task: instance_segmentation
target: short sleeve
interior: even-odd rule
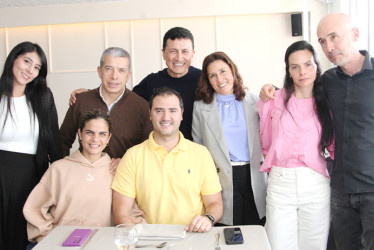
[[[121,160],[117,168],[111,188],[121,194],[127,196],[131,198],[136,198],[136,180],[134,159],[132,155],[132,151],[130,148],[125,154]]]

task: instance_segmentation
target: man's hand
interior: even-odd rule
[[[262,88],[260,92],[260,94],[259,96],[261,100],[265,102],[269,100],[270,99],[274,99],[275,87],[270,84],[265,84]]]
[[[185,227],[185,230],[189,232],[207,232],[211,229],[212,225],[212,223],[207,216],[196,215],[190,223],[190,224]]]
[[[109,170],[110,170],[111,174],[115,175],[117,167],[121,159],[122,158],[112,158],[112,162],[111,162]]]
[[[72,92],[69,100],[69,106],[73,105],[74,103],[75,105],[76,99],[76,95],[80,94],[81,93],[89,91],[87,90],[89,89],[81,88],[79,89],[77,89]]]
[[[210,214],[214,219],[215,217],[215,221],[219,221],[221,218],[223,214],[223,205],[221,192],[219,192],[214,194],[208,195],[202,195],[202,198],[205,209],[205,214]],[[186,231],[191,232],[207,232],[211,229],[212,225],[212,221],[206,216],[196,215],[193,219],[185,228]]]

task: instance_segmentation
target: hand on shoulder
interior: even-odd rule
[[[74,103],[75,105],[76,100],[76,96],[81,93],[83,93],[88,91],[90,90],[83,88],[79,88],[81,89],[77,89],[72,92],[70,96],[69,102],[69,106],[73,105]]]

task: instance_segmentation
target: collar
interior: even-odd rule
[[[177,145],[170,151],[170,153],[182,151],[187,151],[187,138],[186,140],[181,132],[179,132],[179,141]],[[166,150],[163,146],[156,143],[153,137],[154,131],[152,131],[149,136],[149,142],[148,144],[150,148],[150,150],[162,150],[166,151]]]
[[[125,92],[126,88],[126,87],[124,88],[122,93],[121,94],[116,100],[115,102],[114,102],[110,105],[109,106],[105,99],[103,95],[102,94],[102,83],[99,88],[99,93],[101,98],[106,105],[108,109],[108,114],[109,114],[114,105],[122,98]]]
[[[359,74],[365,70],[374,70],[373,65],[371,61],[371,57],[368,51],[364,50],[360,50],[359,52],[365,57],[361,70],[354,75]],[[340,72],[338,73],[346,75],[346,73],[342,70],[340,66],[337,67],[337,72]]]
[[[192,70],[192,66],[191,65],[188,69],[187,73],[183,76],[178,78],[176,78],[170,75],[168,71],[168,68],[164,68],[162,72],[164,73],[165,77],[167,77],[167,78],[172,80],[174,82],[172,83],[178,82],[182,82],[189,78],[190,76],[191,78],[191,73],[193,69]]]
[[[221,95],[217,93],[215,93],[216,98],[217,102],[227,102],[234,101],[236,100],[236,96],[234,94],[226,95]]]
[[[373,65],[371,61],[371,57],[368,51],[364,50],[361,50],[360,53],[365,56],[365,58],[361,72],[363,70],[374,70]]]

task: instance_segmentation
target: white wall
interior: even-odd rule
[[[17,7],[0,9],[0,27],[28,26],[32,25],[74,23],[104,21],[131,20],[166,18],[194,17],[203,16],[232,15],[271,13],[282,13],[293,12],[302,10],[303,0],[204,0],[123,0],[112,2],[75,4],[55,5],[50,5],[31,7]]]
[[[224,0],[161,0],[157,1],[129,0],[118,3],[70,5],[58,6],[26,7],[0,9],[0,28],[0,47],[0,65],[3,65],[6,56],[13,47],[21,41],[28,40],[39,43],[44,49],[49,59],[48,83],[54,94],[61,124],[68,106],[69,93],[79,87],[92,88],[99,86],[100,82],[96,71],[102,51],[109,46],[123,47],[131,53],[133,62],[133,76],[128,84],[129,88],[137,84],[148,74],[164,68],[161,52],[163,34],[171,27],[182,26],[191,30],[195,38],[195,54],[193,65],[200,68],[206,54],[219,50],[226,52],[237,64],[245,83],[253,93],[258,93],[263,84],[269,82],[281,86],[284,74],[284,52],[291,43],[303,37],[291,37],[291,12],[302,12],[303,5],[301,0],[271,0],[259,1],[237,0],[230,1]],[[311,39],[320,55],[324,69],[330,66],[318,45],[315,33],[319,19],[327,13],[327,6],[315,0],[309,0]]]

